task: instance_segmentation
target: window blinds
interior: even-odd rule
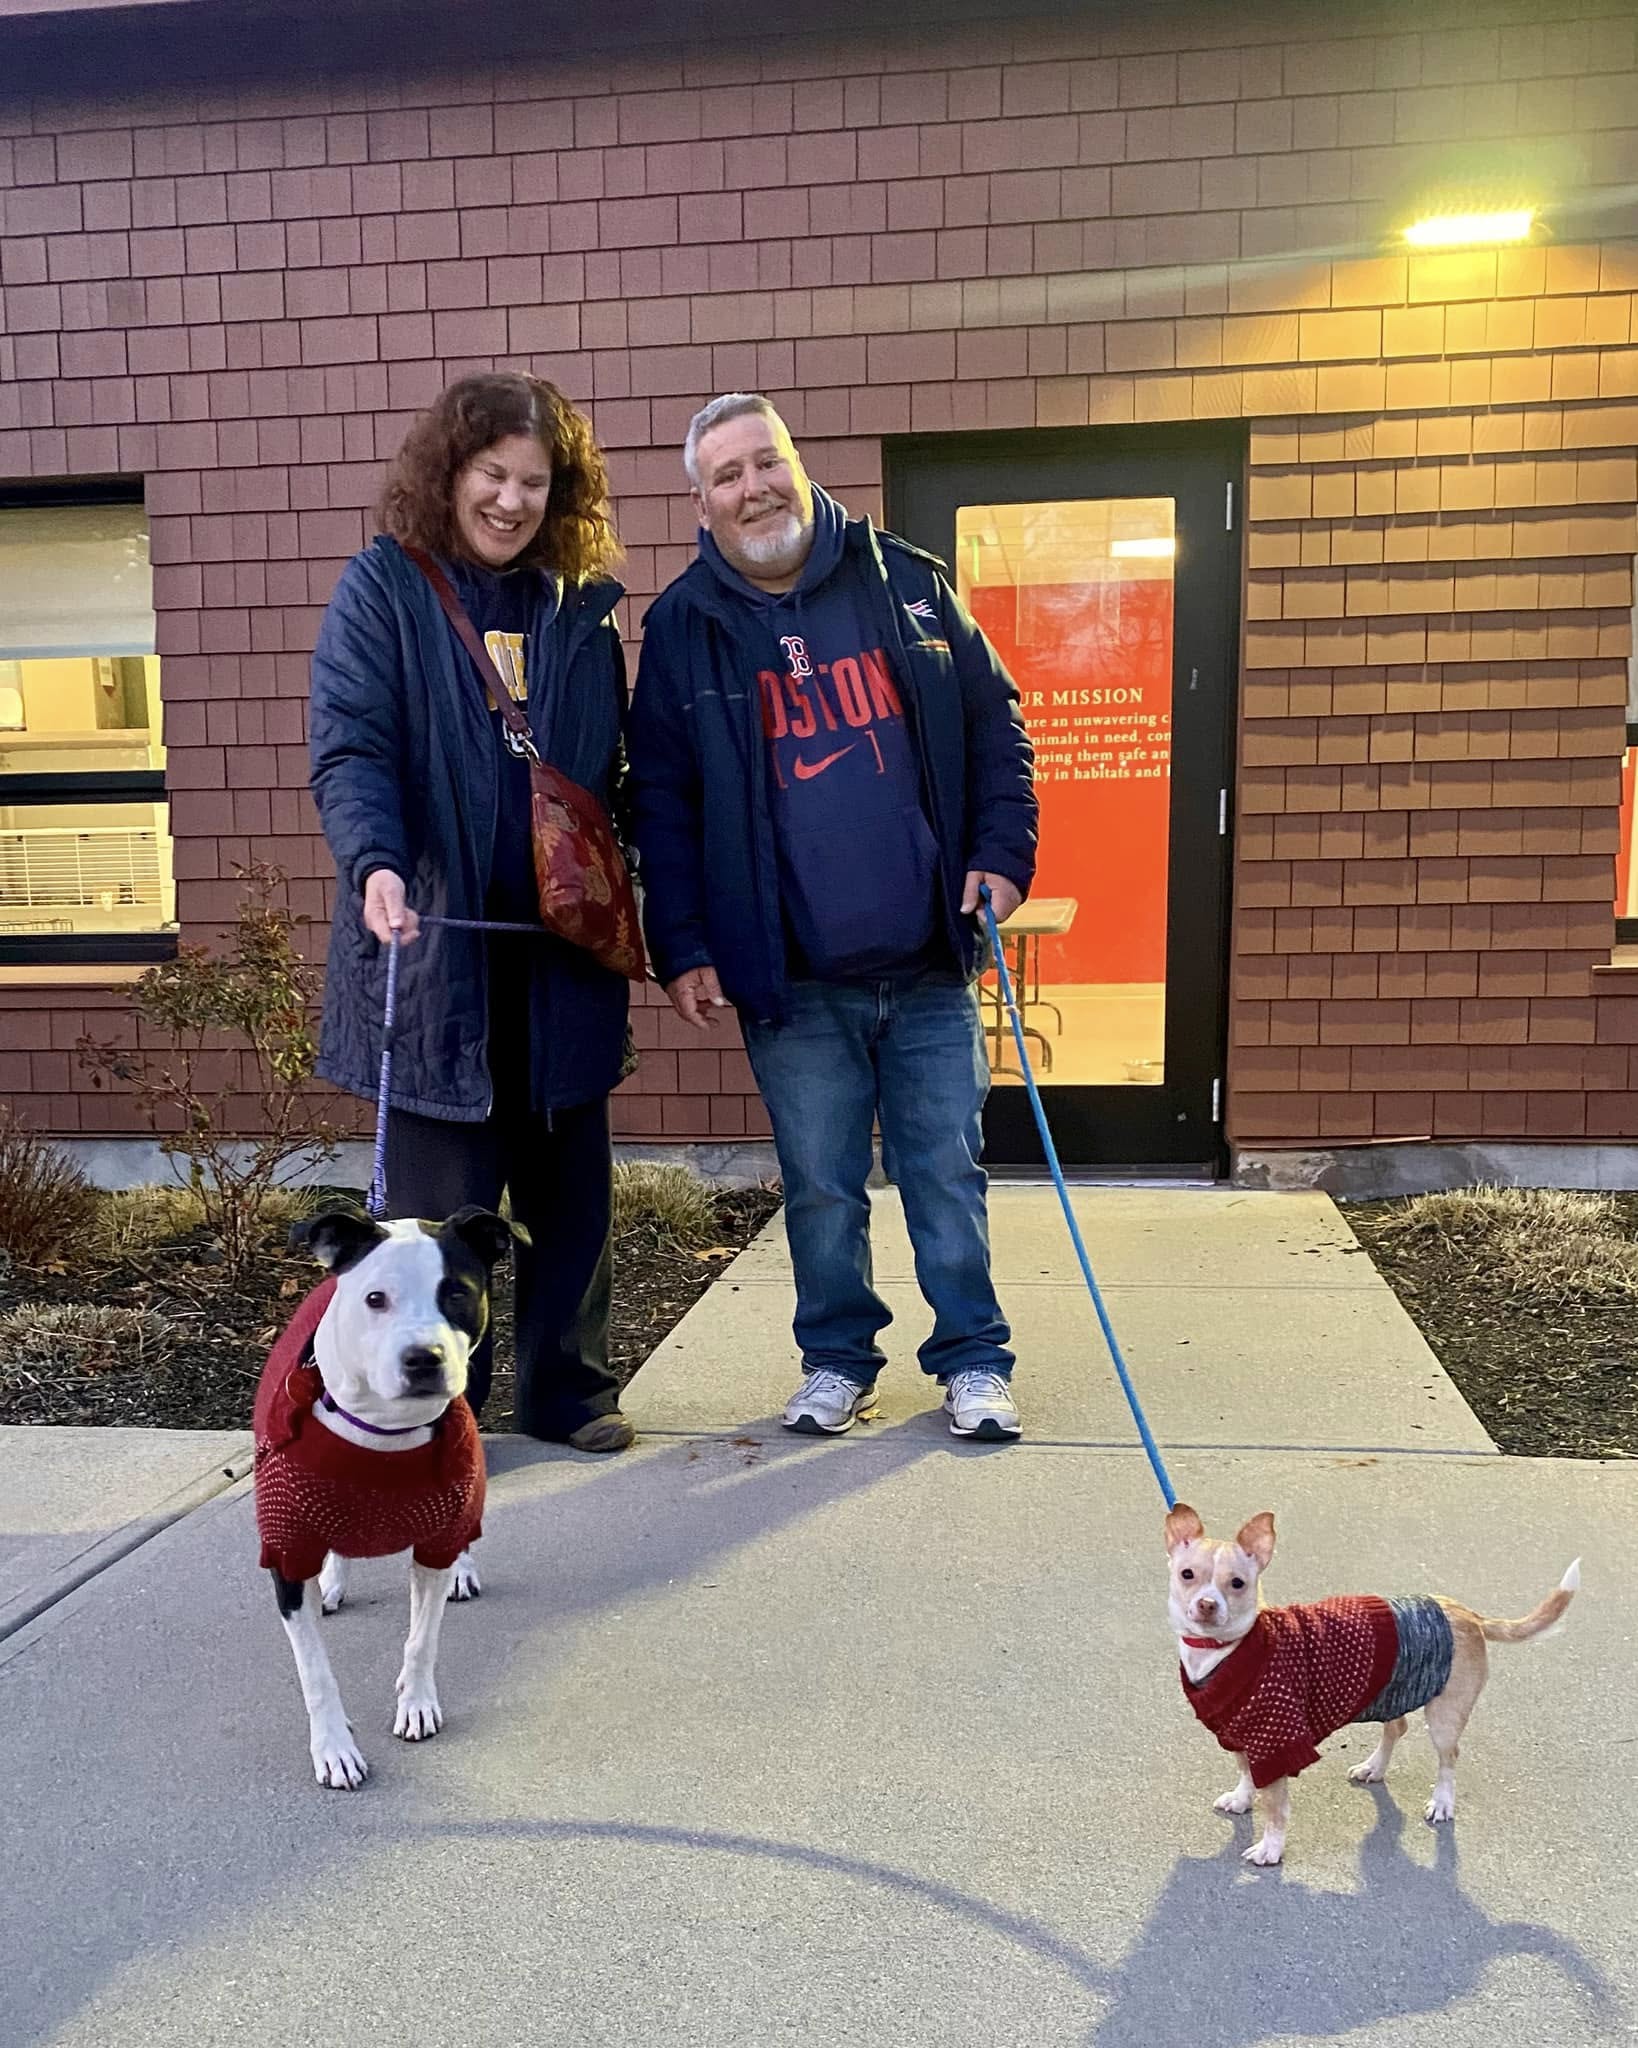
[[[114,504],[0,508],[0,661],[151,654],[156,647],[146,515],[140,505]]]

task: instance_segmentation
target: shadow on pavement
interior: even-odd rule
[[[118,1974],[147,1958],[209,1946],[213,1936],[380,1848],[414,1796],[416,1755],[389,1734],[391,1685],[408,1604],[398,1580],[389,1597],[369,1591],[323,1625],[344,1696],[376,1776],[358,1793],[323,1792],[312,1783],[302,1702],[265,1573],[258,1570],[249,1500],[215,1502],[94,1584],[89,1603],[0,1663],[0,1711],[9,1732],[0,1786],[7,1838],[25,1846],[0,1893],[0,2041],[4,2048],[43,2048]],[[491,1499],[490,1535],[478,1551],[491,1596],[445,1619],[439,1683],[452,1722],[441,1742],[483,1740],[488,1707],[519,1648],[546,1645],[567,1657],[577,1625],[710,1568],[714,1561],[891,1479],[930,1454],[961,1452],[942,1431],[884,1430],[868,1455],[832,1455],[808,1438],[778,1446],[684,1441],[596,1466],[559,1447],[515,1441],[487,1445],[495,1477],[548,1462],[573,1468],[576,1484],[526,1500]],[[552,1720],[549,1693],[539,1700],[542,1725]]]
[[[1477,1993],[1489,1967],[1507,1958],[1536,1957],[1573,1983],[1589,2018],[1613,2031],[1623,2014],[1600,1971],[1567,1939],[1530,1922],[1494,1922],[1460,1889],[1455,1832],[1440,1828],[1431,1867],[1404,1853],[1405,1816],[1382,1787],[1375,1787],[1376,1824],[1362,1845],[1359,1888],[1345,1893],[1315,1889],[1282,1872],[1247,1872],[1238,1860],[1252,1829],[1243,1821],[1222,1853],[1178,1861],[1135,1946],[1112,1968],[1040,1918],[889,1864],[787,1841],[726,1831],[617,1822],[509,1819],[433,1822],[407,1831],[441,1841],[513,1839],[544,1844],[606,1841],[641,1850],[763,1860],[901,1894],[918,1908],[954,1917],[1063,1971],[1108,2007],[1084,2048],[1249,2048],[1269,2040],[1336,2037],[1384,2021],[1440,2012]]]
[[[1535,1958],[1533,1991],[1572,1985],[1585,2012],[1614,2031],[1627,2021],[1600,1972],[1573,1942],[1536,1924],[1494,1921],[1460,1888],[1454,1832],[1438,1830],[1431,1868],[1405,1851],[1406,1817],[1380,1787],[1354,1890],[1338,1894],[1303,1883],[1300,1807],[1292,1873],[1241,1873],[1248,1821],[1219,1855],[1177,1861],[1130,1949],[1110,1964],[1083,1947],[1100,1923],[1090,1901],[1084,1930],[886,1864],[756,1835],[577,1819],[427,1820],[418,1759],[388,1735],[390,1686],[403,1617],[400,1587],[326,1623],[340,1679],[380,1777],[360,1794],[321,1793],[311,1784],[299,1692],[255,1550],[247,1501],[205,1508],[101,1580],[84,1606],[0,1667],[0,1705],[9,1735],[0,1799],[17,1852],[0,1907],[5,2048],[45,2048],[135,1967],[151,1962],[177,1994],[270,1907],[291,1908],[352,1876],[380,1895],[382,1850],[438,1841],[615,1839],[659,1856],[702,1851],[814,1869],[855,1885],[886,1887],[1060,1969],[1103,2013],[1081,2048],[1248,2048],[1278,2038],[1329,2039],[1385,2020],[1443,2013],[1476,1994],[1495,1962]],[[571,1655],[576,1628],[711,1569],[715,1562],[890,1481],[930,1455],[974,1456],[920,1417],[854,1452],[798,1441],[687,1440],[592,1468],[565,1451],[513,1441],[490,1446],[498,1488],[485,1561],[494,1598],[448,1618],[440,1668],[452,1726],[439,1745],[494,1742],[488,1715],[516,1656],[548,1652],[528,1728],[553,1726],[552,1669]],[[529,1469],[548,1462],[570,1470],[570,1483],[528,1491]]]
[[[1384,1786],[1372,1786],[1377,1821],[1362,1845],[1357,1889],[1343,1893],[1309,1887],[1288,1868],[1253,1872],[1239,1862],[1257,1827],[1250,1816],[1236,1823],[1234,1840],[1218,1855],[1178,1861],[1137,1942],[1111,1973],[1111,2003],[1087,2048],[1155,2048],[1158,2043],[1189,2043],[1191,2048],[1247,2048],[1268,2040],[1334,2037],[1386,2020],[1441,2011],[1476,1993],[1489,1966],[1508,1957],[1535,1956],[1574,1983],[1590,2016],[1612,2025],[1620,2011],[1599,1969],[1567,1939],[1538,1924],[1494,1921],[1460,1888],[1456,1828],[1439,1827],[1431,1867],[1405,1853],[1405,1815]],[[1297,1812],[1289,1853],[1300,1871],[1301,1815]]]

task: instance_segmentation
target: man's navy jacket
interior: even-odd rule
[[[702,964],[714,966],[726,996],[757,1022],[779,1022],[788,981],[776,851],[765,791],[767,764],[757,672],[771,665],[772,632],[767,615],[732,594],[704,561],[697,560],[658,598],[648,612],[629,731],[633,813],[650,953],[663,984]],[[925,811],[938,846],[941,917],[952,957],[970,975],[981,953],[977,921],[959,914],[965,874],[974,869],[1003,875],[1026,895],[1034,875],[1038,812],[1032,784],[1033,755],[1012,681],[932,557],[863,519],[847,520],[838,576],[852,577],[861,610],[880,637],[916,743]],[[852,871],[844,834],[834,852],[838,887],[891,888],[892,876]]]

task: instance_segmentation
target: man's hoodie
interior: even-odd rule
[[[956,953],[939,927],[936,893],[937,846],[927,820],[914,744],[857,566],[844,555],[845,516],[833,498],[815,488],[813,544],[797,583],[786,593],[765,593],[729,564],[708,530],[701,530],[699,555],[743,616],[747,660],[755,661],[766,755],[765,793],[777,851],[779,893],[791,974],[831,981],[903,976],[937,963],[955,969]],[[858,887],[861,870],[875,885]]]
[[[796,589],[775,599],[736,575],[704,534],[697,558],[649,609],[629,732],[633,806],[650,947],[662,982],[711,963],[731,1000],[760,1022],[779,1019],[792,977],[842,957],[852,940],[833,915],[839,905],[858,908],[861,942],[881,943],[880,901],[918,917],[922,904],[911,865],[918,819],[928,837],[931,953],[971,973],[979,956],[975,921],[959,913],[964,874],[975,867],[1004,875],[1026,894],[1034,872],[1037,811],[1031,780],[1032,754],[1011,680],[932,558],[815,492],[815,548]],[[840,833],[793,805],[782,817],[780,797],[823,795],[836,777]],[[900,792],[896,816],[903,851],[883,854],[887,810],[875,811],[866,779]],[[914,960],[918,933],[887,933],[889,955]],[[803,851],[810,824],[827,839],[822,861]],[[916,776],[901,780],[893,748],[901,741]],[[819,889],[790,891],[792,871],[819,878]]]

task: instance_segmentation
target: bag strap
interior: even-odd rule
[[[421,549],[405,544],[404,551],[430,584],[462,644],[477,666],[488,696],[508,728],[532,761],[541,761],[529,722],[512,698],[447,576],[434,558]]]

